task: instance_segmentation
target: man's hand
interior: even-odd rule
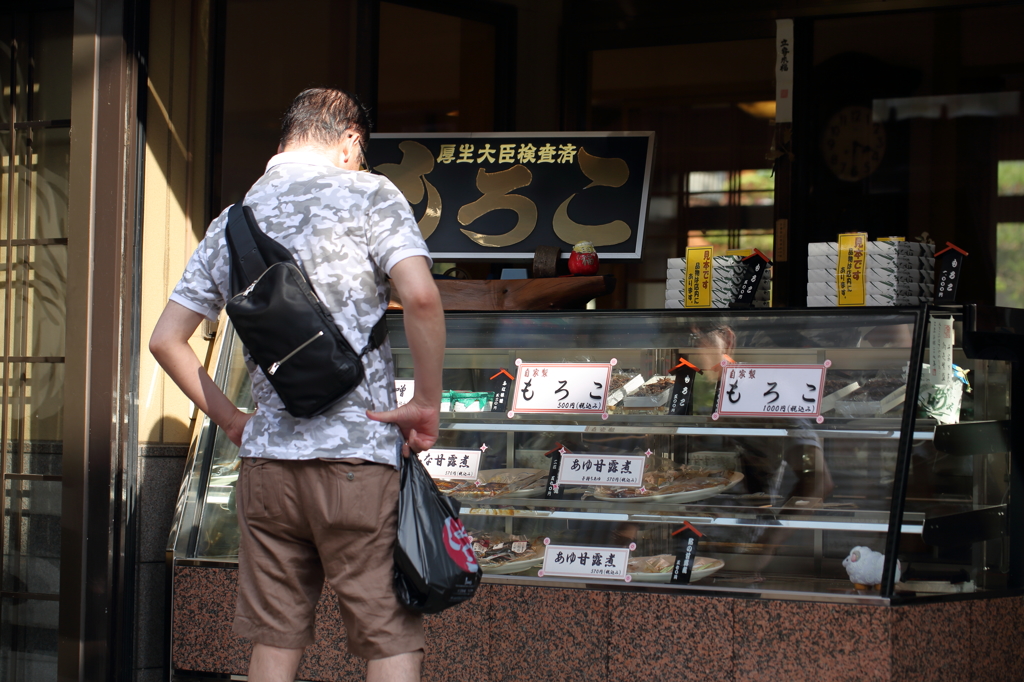
[[[238,446],[241,444],[242,435],[249,420],[253,415],[253,413],[246,413],[239,410],[231,417],[229,422],[221,428],[232,443]]]
[[[427,406],[418,404],[415,399],[394,410],[382,412],[375,412],[367,411],[368,418],[376,421],[395,424],[399,427],[406,441],[401,452],[406,457],[410,456],[410,452],[417,453],[431,448],[437,440],[439,431],[439,406]]]

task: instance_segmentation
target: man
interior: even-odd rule
[[[431,447],[437,438],[445,332],[439,294],[429,271],[430,257],[407,202],[388,179],[360,171],[369,131],[365,112],[354,98],[336,89],[310,89],[298,95],[284,118],[279,152],[244,198],[263,230],[292,251],[352,348],[362,349],[387,305],[387,275],[398,289],[405,309],[403,317],[414,365],[415,395],[409,403],[395,410],[394,377],[388,341],[363,358],[367,377],[350,395],[316,418],[291,417],[261,371],[246,357],[257,411],[250,416],[237,409],[213,382],[187,342],[204,317],[215,320],[230,296],[230,256],[226,241],[227,209],[212,222],[155,328],[149,348],[172,379],[240,448],[241,465],[236,492],[240,528],[239,587],[234,630],[255,642],[249,669],[250,682],[293,681],[304,649],[313,641],[313,618],[325,576],[339,596],[350,652],[368,660],[367,679],[372,682],[418,680],[424,642],[421,619],[399,605],[391,587],[397,514],[398,456]]]

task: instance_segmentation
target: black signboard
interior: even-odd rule
[[[367,153],[371,168],[391,179],[407,198],[435,259],[531,258],[539,246],[558,246],[566,259],[576,242],[591,241],[602,259],[640,259],[648,200],[648,183],[653,160],[654,133],[650,132],[626,132],[618,133],[524,133],[374,134]]]
[[[671,396],[668,414],[673,415],[691,415],[693,404],[693,387],[696,374],[703,374],[702,370],[680,357],[679,364],[669,372],[676,377]]]

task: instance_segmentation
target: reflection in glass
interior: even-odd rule
[[[3,590],[11,592],[26,592],[36,594],[57,594],[59,589],[60,529],[61,487],[60,481],[33,481],[17,480],[5,480],[4,536],[6,540],[4,555]]]
[[[3,598],[0,602],[0,640],[4,645],[0,650],[0,670],[5,681],[14,682],[38,682],[57,679],[57,663],[59,603],[55,601],[30,599]]]

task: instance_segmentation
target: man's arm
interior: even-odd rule
[[[443,362],[446,339],[444,315],[439,293],[423,256],[413,256],[402,260],[391,268],[390,275],[403,303],[403,319],[414,366],[414,395],[410,402],[395,410],[384,412],[366,412],[369,418],[398,425],[406,439],[403,454],[425,450],[433,446],[438,436]]]
[[[171,300],[165,308],[150,339],[149,348],[154,357],[175,383],[197,407],[211,418],[236,445],[240,444],[242,432],[250,416],[236,408],[217,385],[213,381],[189,344],[189,339],[204,318],[201,314],[194,312]]]

